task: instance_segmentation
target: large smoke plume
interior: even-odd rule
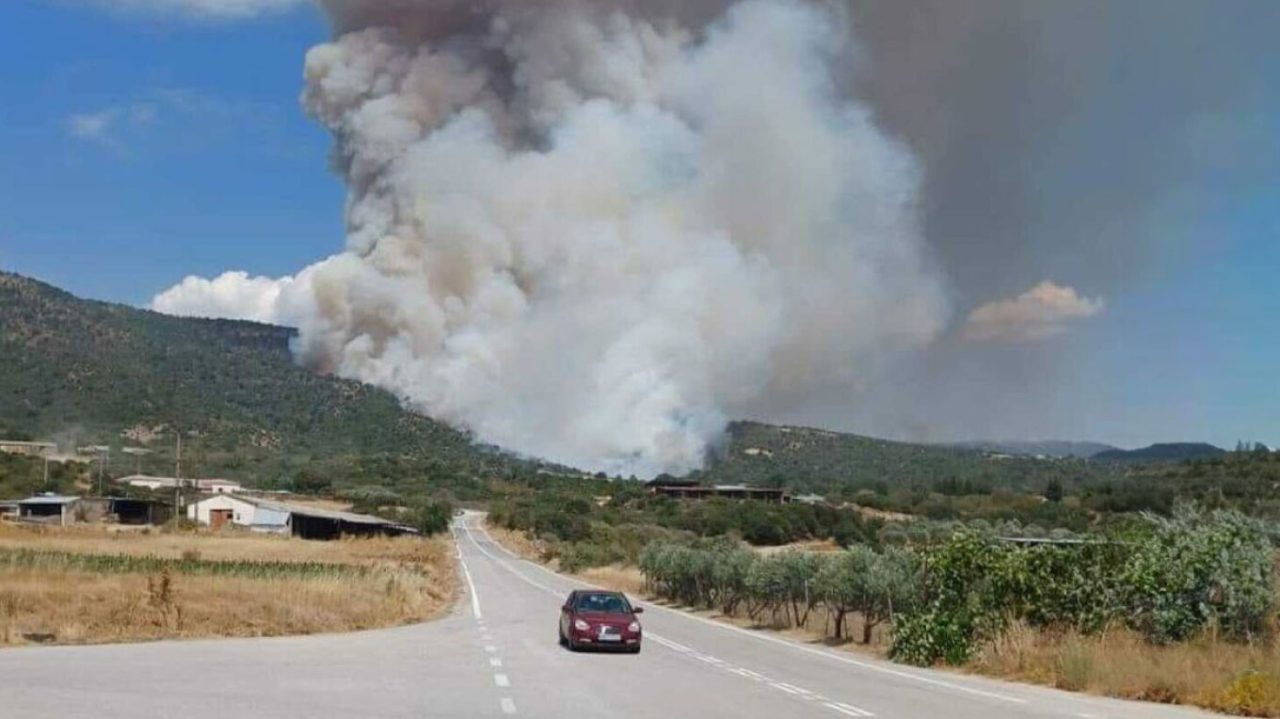
[[[869,109],[842,93],[831,66],[852,56],[847,24],[824,4],[779,0],[686,6],[673,3],[462,1],[333,2],[325,4],[337,28],[335,39],[308,52],[304,107],[336,136],[335,164],[349,185],[347,249],[293,279],[282,292],[280,311],[301,329],[296,351],[307,365],[391,388],[416,408],[471,429],[482,439],[523,452],[609,472],[647,474],[696,468],[727,420],[830,387],[851,387],[896,354],[930,340],[947,321],[943,289],[927,258],[916,217],[920,172],[908,150],[878,128]]]

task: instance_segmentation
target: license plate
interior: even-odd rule
[[[621,637],[617,630],[609,627],[602,627],[599,631],[598,637],[600,641],[613,642],[621,641]]]

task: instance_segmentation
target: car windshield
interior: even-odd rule
[[[633,611],[625,598],[619,595],[609,594],[588,594],[579,596],[575,610],[582,612],[617,614],[628,614]]]

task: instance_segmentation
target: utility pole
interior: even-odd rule
[[[104,478],[105,464],[109,455],[109,446],[104,446],[99,447],[98,489],[98,493],[99,497],[104,496]]]
[[[47,490],[49,485],[49,461],[48,450],[47,448],[42,452],[43,460],[43,476],[45,489]]]
[[[177,440],[175,470],[175,483],[174,488],[175,492],[174,503],[174,523],[176,527],[179,523],[179,518],[181,494],[181,466],[182,434],[180,430],[176,432]]]

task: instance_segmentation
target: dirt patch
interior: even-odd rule
[[[796,551],[816,553],[829,553],[842,551],[840,546],[831,539],[824,540],[810,540],[778,546],[766,547],[750,547],[756,552],[763,555],[771,555],[789,551]]]

